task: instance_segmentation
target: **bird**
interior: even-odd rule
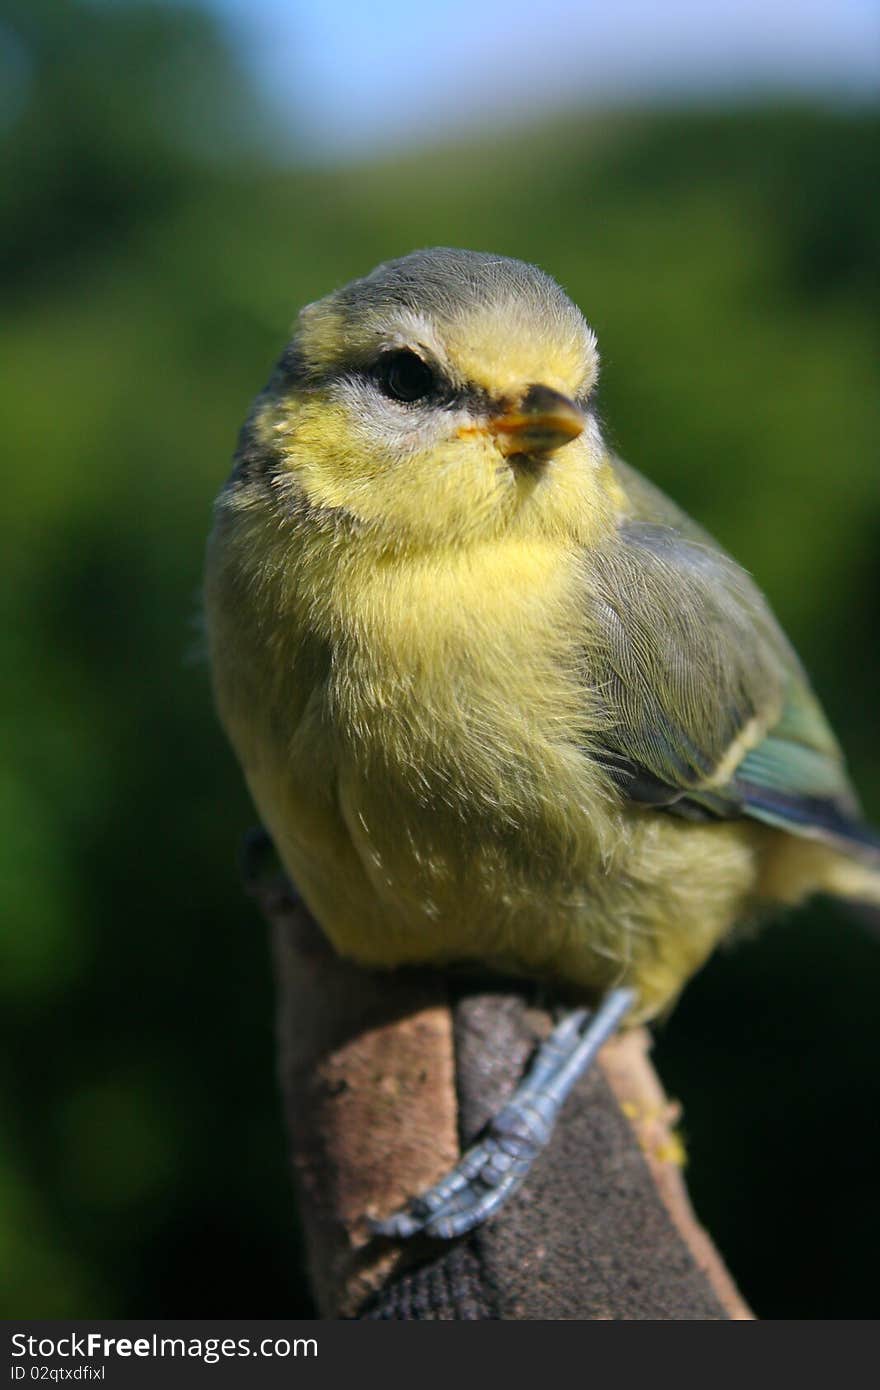
[[[596,403],[598,343],[583,314],[553,278],[534,265],[490,253],[435,247],[393,259],[305,307],[240,436],[232,474],[217,499],[205,566],[205,612],[215,703],[263,823],[305,903],[340,954],[372,968],[469,963],[543,982],[579,1004],[557,1027],[512,1098],[452,1174],[373,1227],[380,1236],[457,1236],[496,1213],[548,1141],[563,1099],[610,1032],[667,1014],[686,983],[733,928],[820,892],[880,905],[880,836],[865,824],[841,750],[799,660],[756,583],[694,520],[608,447]]]

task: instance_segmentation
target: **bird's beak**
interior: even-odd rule
[[[543,385],[532,385],[516,406],[505,410],[492,418],[490,428],[502,453],[508,458],[515,455],[534,456],[546,456],[581,434],[585,427],[586,417],[582,409],[563,394]]]

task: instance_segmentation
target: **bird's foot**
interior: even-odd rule
[[[420,1234],[450,1240],[466,1233],[496,1213],[526,1178],[536,1157],[548,1143],[563,1103],[578,1078],[590,1067],[603,1043],[609,1038],[631,1006],[635,995],[630,989],[617,989],[608,994],[595,1014],[581,1008],[568,1014],[540,1047],[529,1070],[511,1098],[487,1126],[484,1135],[440,1181],[386,1219],[370,1222],[373,1234],[398,1239]]]

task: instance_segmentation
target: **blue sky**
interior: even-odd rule
[[[223,19],[280,115],[316,154],[347,156],[440,136],[452,130],[571,106],[774,92],[811,93],[849,99],[880,95],[880,3],[876,0],[562,0],[450,0],[436,4],[404,0],[200,0]]]

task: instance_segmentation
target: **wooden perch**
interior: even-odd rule
[[[688,1201],[671,1124],[674,1115],[648,1059],[649,1036],[640,1029],[607,1043],[595,1068],[571,1095],[548,1150],[541,1156],[523,1188],[491,1223],[451,1244],[422,1240],[406,1246],[369,1237],[365,1217],[385,1215],[444,1173],[512,1091],[539,1037],[549,1031],[549,1017],[529,1007],[524,993],[450,981],[439,972],[369,972],[338,959],[282,876],[263,875],[251,888],[272,925],[277,979],[282,1083],[314,1294],[322,1316],[391,1319],[744,1319],[752,1317]]]

